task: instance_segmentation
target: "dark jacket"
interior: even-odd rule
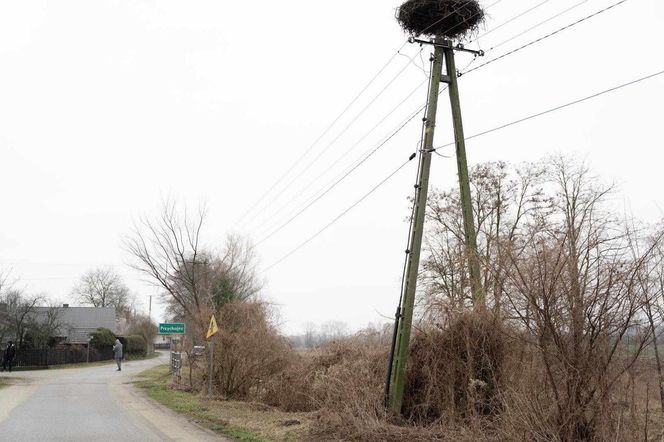
[[[4,353],[4,358],[6,361],[10,361],[14,359],[16,351],[16,348],[14,344],[10,344],[6,349]]]

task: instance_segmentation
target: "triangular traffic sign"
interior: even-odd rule
[[[212,336],[218,332],[218,327],[214,315],[212,315],[210,321],[208,330],[206,335],[206,339],[208,339]]]

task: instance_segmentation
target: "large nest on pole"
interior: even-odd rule
[[[397,14],[397,20],[405,31],[413,35],[421,35],[440,36],[451,39],[460,39],[475,31],[484,20],[484,11],[476,0],[408,0],[399,7]]]

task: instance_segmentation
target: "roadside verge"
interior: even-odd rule
[[[237,440],[250,442],[287,441],[302,441],[307,440],[314,417],[312,413],[295,413],[283,412],[262,404],[244,402],[219,400],[206,400],[199,393],[195,393],[171,389],[171,378],[167,365],[162,365],[140,373],[135,385],[150,398],[178,413],[187,417],[195,422],[220,434]]]

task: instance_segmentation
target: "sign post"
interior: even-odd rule
[[[159,334],[166,335],[184,335],[186,331],[186,323],[159,323]],[[169,346],[171,361],[170,366],[171,372],[176,373],[175,353],[173,350],[173,338],[169,338]]]
[[[212,315],[210,321],[209,327],[206,336],[207,339],[209,339],[210,351],[210,363],[208,377],[208,395],[211,400],[212,397],[212,384],[213,362],[213,356],[214,342],[211,337],[218,332],[218,328],[215,317],[216,316]]]

